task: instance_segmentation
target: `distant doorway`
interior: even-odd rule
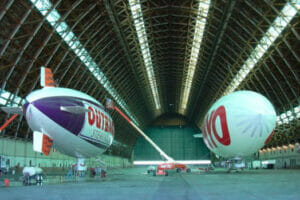
[[[296,168],[296,159],[290,159],[290,168]]]

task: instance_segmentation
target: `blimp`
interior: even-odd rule
[[[47,156],[50,152],[52,146],[61,153],[77,158],[76,169],[80,171],[86,170],[85,159],[102,154],[105,150],[111,146],[114,138],[114,124],[112,118],[101,103],[94,98],[86,94],[76,90],[67,88],[56,87],[52,72],[50,68],[41,67],[41,83],[42,89],[31,92],[25,99],[25,104],[21,107],[2,107],[1,109],[8,113],[23,114],[30,128],[33,132],[33,150],[42,153]]]
[[[207,113],[201,125],[201,129],[203,133],[203,138],[206,145],[210,150],[218,156],[229,159],[246,157],[255,153],[266,144],[267,144],[271,137],[276,124],[276,113],[273,105],[266,97],[256,92],[244,90],[246,91],[237,91],[224,96],[214,103]]]

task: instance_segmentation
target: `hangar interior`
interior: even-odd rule
[[[276,111],[276,127],[270,142],[248,160],[276,160],[275,168],[300,168],[300,112],[299,17],[300,4],[298,0],[283,1],[279,0],[193,0],[189,1],[171,0],[37,0],[1,0],[0,8],[0,107],[21,106],[25,103],[25,97],[34,90],[40,89],[40,68],[44,66],[52,70],[59,87],[70,88],[84,92],[104,104],[106,98],[110,98],[135,124],[143,130],[164,150],[175,158],[182,160],[210,160],[217,159],[208,149],[201,138],[193,138],[194,134],[202,133],[200,129],[206,114],[213,103],[224,95],[240,90],[249,90],[258,92],[270,100]],[[69,167],[74,162],[74,158],[62,154],[53,149],[49,157],[37,153],[32,150],[33,135],[23,116],[19,116],[13,122],[0,132],[0,155],[8,157],[10,167],[39,166],[49,168]],[[110,168],[123,168],[132,167],[134,160],[159,160],[160,156],[123,117],[113,110],[111,114],[115,127],[115,136],[112,144],[104,154],[99,156]],[[11,117],[1,110],[0,115],[1,125]],[[89,165],[94,165],[95,159],[88,160]]]

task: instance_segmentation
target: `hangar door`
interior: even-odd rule
[[[201,131],[197,128],[193,128],[188,126],[153,126],[146,129],[145,133],[164,151],[170,156],[176,160],[200,160],[209,159],[209,151],[205,145],[202,138],[196,138],[192,135],[197,134]],[[138,139],[134,149],[134,160],[136,161],[145,160],[143,161],[152,160],[162,160],[159,154],[141,135]]]

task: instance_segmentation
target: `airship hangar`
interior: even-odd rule
[[[0,189],[0,199],[299,199],[300,171],[300,69],[299,61],[300,39],[299,15],[300,2],[296,0],[194,0],[188,1],[168,0],[0,0],[0,107],[21,108],[24,112],[17,115],[0,110],[0,154],[1,158]],[[115,107],[125,114],[127,118],[115,110],[101,107],[112,118],[108,123],[114,138],[102,154],[85,159],[86,171],[75,170],[76,158],[62,153],[56,144],[70,146],[78,151],[83,150],[67,137],[63,140],[53,140],[53,146],[48,148],[49,155],[33,150],[35,135],[29,122],[32,118],[26,115],[27,96],[40,89],[42,80],[41,71],[42,66],[52,71],[56,88],[68,88],[84,93],[104,105],[107,99],[111,99]],[[250,154],[232,162],[211,150],[213,136],[220,140],[220,132],[216,131],[223,123],[220,116],[213,119],[215,135],[210,133],[205,125],[211,107],[220,98],[244,90],[261,94],[272,104],[275,112],[273,121],[274,129],[268,132],[268,142],[260,142],[260,147]],[[189,169],[170,169],[166,177],[165,170],[158,171],[158,166],[166,160],[140,132],[145,133],[155,145],[169,156]],[[249,98],[237,102],[248,109],[236,108],[236,112],[244,113],[233,117],[233,123],[259,107],[248,102]],[[77,108],[65,108],[69,115],[93,116],[89,110]],[[43,170],[40,176],[26,177],[23,172],[25,168]],[[236,134],[245,136],[253,123],[249,121],[250,125],[240,129]],[[79,124],[69,118],[63,118],[70,128]],[[239,154],[239,148],[243,148],[246,143],[237,141],[237,147],[233,153]],[[100,120],[102,112],[97,113],[92,119]],[[253,138],[262,136],[252,129]],[[34,123],[45,124],[44,117]],[[236,164],[242,166],[227,170]],[[52,138],[45,130],[44,136]]]

